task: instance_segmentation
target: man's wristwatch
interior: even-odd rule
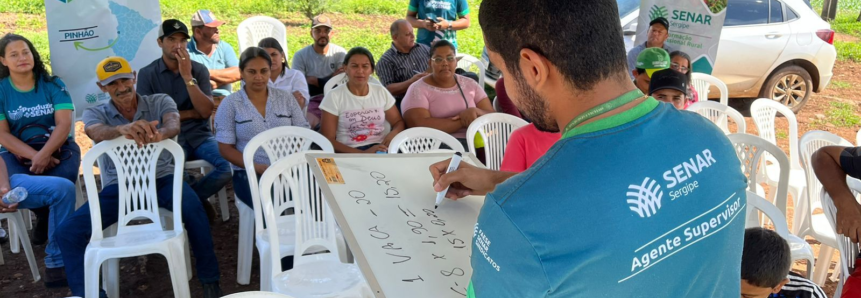
[[[197,85],[198,82],[197,81],[195,78],[192,78],[190,81],[186,82],[186,85],[189,87]]]

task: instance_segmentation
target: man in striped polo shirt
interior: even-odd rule
[[[392,47],[383,54],[377,64],[376,69],[377,74],[383,84],[396,99],[396,105],[400,111],[401,102],[408,89],[411,84],[427,75],[429,56],[430,51],[427,45],[416,43],[413,28],[406,20],[401,19],[392,23],[390,29],[392,40]]]

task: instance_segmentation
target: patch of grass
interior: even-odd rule
[[[788,133],[785,131],[777,131],[775,135],[777,139],[787,139],[788,137]]]
[[[855,112],[855,108],[853,104],[841,102],[830,102],[831,108],[826,113],[826,120],[830,123],[838,127],[842,127],[846,128],[855,127],[861,123],[861,118]]]
[[[0,13],[4,13],[8,12],[15,13],[40,14],[44,15],[44,1],[40,0],[3,0],[3,5],[0,5]]]
[[[33,15],[29,15],[21,13],[19,13],[16,18],[15,25],[15,31],[24,30],[31,30],[33,31],[38,30],[45,26],[43,24],[43,19],[38,17],[34,17]]]
[[[851,60],[857,62],[861,62],[861,43],[851,42],[835,41],[834,43],[837,53],[837,58],[842,61]]]
[[[409,0],[389,0],[385,1],[375,0],[339,0],[332,6],[331,11],[346,13],[371,14],[400,15],[405,16],[409,4]]]
[[[851,84],[847,82],[836,80],[832,80],[831,82],[832,86],[838,89],[847,89],[851,87]]]
[[[847,12],[843,11],[839,12],[836,18],[830,22],[831,26],[834,31],[858,37],[861,37],[861,22],[857,21],[858,14],[861,9],[856,10]]]

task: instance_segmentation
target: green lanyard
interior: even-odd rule
[[[636,90],[627,93],[617,98],[592,108],[574,118],[565,128],[562,135],[566,135],[571,131],[581,124],[589,120],[640,99],[647,98],[640,90]]]

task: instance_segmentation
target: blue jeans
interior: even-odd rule
[[[240,170],[233,173],[233,184],[234,194],[237,199],[246,204],[249,208],[253,209],[253,206],[248,178],[246,170]]]
[[[71,157],[65,160],[62,160],[59,165],[46,171],[39,176],[53,176],[65,178],[74,183],[75,183],[78,177],[78,171],[80,167],[81,155],[79,146],[74,141],[70,141],[61,147],[62,150],[71,150]],[[16,157],[9,151],[0,153],[0,155],[6,164],[8,174],[11,176],[15,174],[19,174],[36,175],[29,171],[30,166],[25,166],[19,163]]]
[[[211,283],[219,280],[220,274],[216,257],[214,253],[213,242],[208,221],[200,201],[190,186],[183,182],[182,189],[182,211],[181,215],[196,262],[198,279],[203,283]],[[92,233],[92,229],[90,209],[87,202],[65,221],[58,232],[57,239],[59,246],[63,253],[67,278],[73,296],[84,297],[84,254]],[[118,221],[119,201],[119,190],[116,183],[103,188],[99,195],[99,201],[101,205],[101,213],[102,227],[106,228]],[[172,191],[172,183],[173,175],[169,175],[156,180],[158,206],[172,211],[173,206]]]
[[[34,176],[22,174],[15,174],[10,177],[10,184],[12,188],[21,187],[25,188],[28,193],[27,198],[18,205],[18,209],[31,209],[45,207],[49,207],[50,209],[48,232],[49,241],[45,249],[46,254],[45,261],[46,268],[59,268],[64,267],[63,258],[59,247],[55,239],[56,231],[67,218],[71,216],[75,209],[76,198],[75,191],[75,185],[71,182],[65,179],[59,177],[45,176]]]
[[[186,161],[199,160],[204,160],[213,165],[214,169],[202,178],[191,185],[198,198],[203,202],[215,194],[227,184],[231,180],[232,174],[230,163],[221,157],[218,145],[214,138],[210,138],[203,142],[196,148],[192,148],[186,141],[182,144],[186,157]]]

